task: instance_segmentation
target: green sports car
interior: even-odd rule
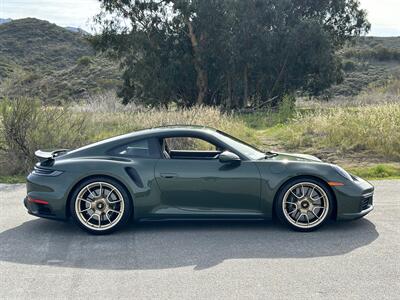
[[[24,203],[30,214],[41,217],[64,220],[71,218],[82,228],[90,233],[101,234],[112,232],[132,219],[139,221],[151,220],[202,219],[271,219],[276,216],[281,222],[298,231],[311,231],[323,225],[328,219],[347,220],[363,217],[373,209],[373,186],[365,180],[350,174],[338,166],[323,162],[315,156],[272,152],[265,153],[223,132],[212,128],[193,126],[169,126],[143,130],[105,140],[74,150],[38,151],[34,154],[41,160],[27,178],[27,194]]]

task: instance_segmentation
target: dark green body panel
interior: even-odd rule
[[[247,161],[237,164],[223,164],[216,160],[198,161],[200,160],[170,160],[160,159],[156,165],[155,176],[161,191],[161,203],[165,209],[158,211],[162,214],[170,214],[179,216],[196,214],[200,215],[209,214],[216,216],[229,213],[234,214],[261,214],[261,203],[260,199],[261,189],[261,182],[259,170],[253,162]]]
[[[204,160],[149,158],[130,159],[113,157],[106,154],[109,149],[137,138],[159,136],[170,132],[172,130],[149,130],[112,139],[79,149],[55,159],[54,164],[45,168],[63,171],[60,176],[39,176],[32,173],[27,177],[27,188],[28,196],[49,202],[49,207],[52,213],[46,217],[64,219],[69,216],[69,196],[76,185],[84,179],[93,176],[106,176],[116,179],[126,188],[132,199],[135,220],[159,219],[234,218],[254,218],[271,219],[273,214],[273,202],[279,190],[287,181],[300,176],[307,176],[319,179],[325,182],[335,181],[344,183],[344,186],[331,187],[336,203],[336,219],[352,219],[360,217],[367,212],[360,210],[360,204],[363,196],[373,192],[373,186],[361,179],[351,181],[344,178],[335,171],[330,164],[324,163],[313,157],[307,156],[282,154],[272,158],[261,160],[251,160],[236,152],[243,160],[237,163],[221,163],[218,159]],[[196,129],[176,129],[175,131],[186,133],[191,132],[212,136],[212,131]],[[35,214],[35,205],[31,204],[30,211]]]

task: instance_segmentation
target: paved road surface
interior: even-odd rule
[[[277,224],[261,222],[156,223],[131,225],[123,231],[109,236],[90,236],[68,223],[43,220],[27,215],[21,203],[24,193],[24,185],[0,185],[0,298],[52,298],[81,298],[102,299],[106,297],[125,299],[152,299],[156,298],[171,299],[250,299],[323,298],[330,299],[400,299],[400,181],[376,181],[375,210],[365,218],[357,221],[341,223],[331,223],[314,233],[295,233]]]

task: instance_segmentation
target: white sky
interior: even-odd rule
[[[400,36],[400,0],[360,0],[362,8],[366,9],[368,13],[368,18],[372,25],[369,35],[380,36]]]
[[[99,1],[95,0],[0,0],[0,18],[10,18],[15,19],[27,17],[33,17],[50,21],[61,26],[68,26],[79,27],[89,31],[91,18],[99,11]],[[400,0],[360,0],[362,7],[368,11],[369,20],[372,24],[372,29],[369,35],[382,36],[400,36]]]
[[[95,0],[0,0],[0,18],[7,18],[16,19],[28,17],[34,17],[40,19],[46,20],[64,27],[68,26],[78,27],[90,31],[90,22],[93,16],[99,12],[100,6],[99,1]]]

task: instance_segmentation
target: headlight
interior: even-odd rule
[[[353,179],[349,173],[342,168],[336,165],[331,165],[335,170],[338,174],[347,179],[350,181],[353,181]]]

